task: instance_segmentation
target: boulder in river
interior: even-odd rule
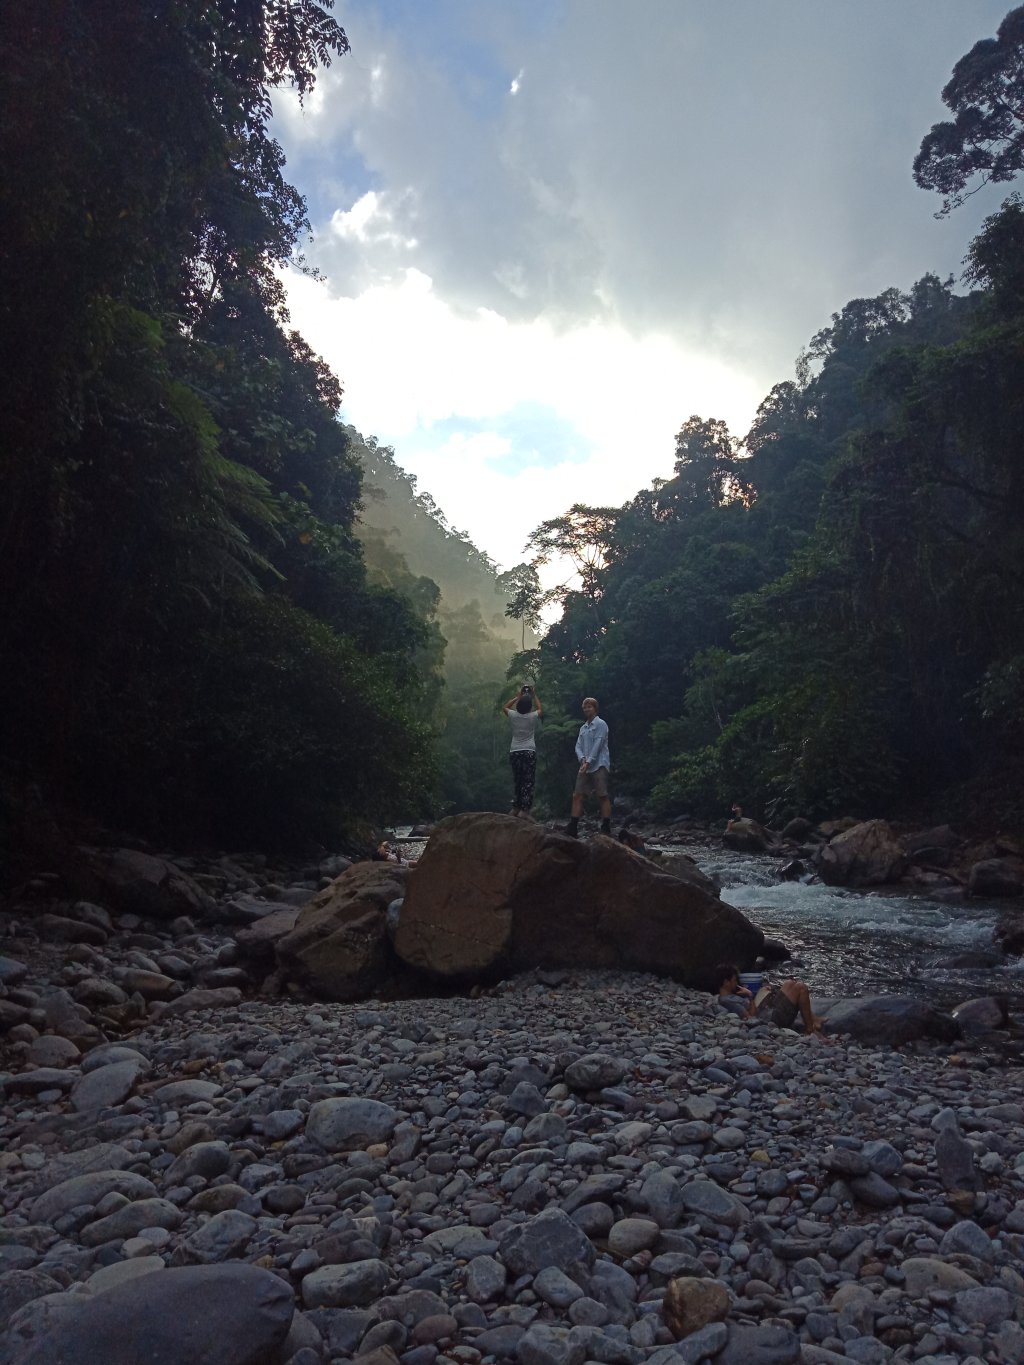
[[[394,940],[396,954],[409,966],[448,980],[538,967],[620,967],[668,975],[691,985],[706,987],[717,961],[753,962],[762,948],[763,934],[736,909],[722,902],[704,875],[677,865],[671,874],[608,837],[581,841],[548,832],[539,825],[497,814],[464,814],[439,823],[417,867],[409,874],[404,904]]]
[[[822,881],[832,885],[862,886],[883,884],[897,880],[904,872],[907,862],[903,849],[886,821],[870,819],[834,836],[817,854],[817,865]]]
[[[953,1017],[924,1001],[909,996],[883,996],[876,995],[830,1001],[812,1000],[814,1012],[825,1017],[824,1033],[847,1033],[863,1044],[893,1046],[926,1037],[952,1043],[959,1035],[959,1025]]]
[[[1024,858],[1010,855],[975,862],[970,869],[968,884],[968,894],[972,896],[997,897],[1010,897],[1024,894]]]
[[[731,821],[731,827],[724,832],[723,841],[726,846],[738,851],[755,853],[768,851],[776,845],[778,837],[754,820],[747,818],[741,818]]]

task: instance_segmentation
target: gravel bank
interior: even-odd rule
[[[350,1006],[251,1001],[154,1021],[119,1042],[3,1078],[0,1317],[7,1325],[3,1359],[15,1362],[85,1360],[83,1343],[102,1343],[104,1363],[316,1365],[362,1357],[368,1365],[464,1365],[507,1360],[526,1365],[666,1365],[713,1360],[719,1365],[828,1365],[828,1361],[1019,1362],[1024,1356],[1024,1112],[1021,1069],[923,1044],[899,1051],[810,1039],[724,1014],[706,997],[652,977],[607,973],[519,977],[490,995]]]

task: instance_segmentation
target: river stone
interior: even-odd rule
[[[344,1264],[325,1266],[306,1275],[301,1282],[302,1299],[306,1308],[341,1308],[365,1306],[380,1298],[388,1283],[389,1273],[386,1265],[378,1259],[365,1259]]]
[[[135,1365],[260,1365],[273,1358],[287,1336],[294,1311],[293,1292],[283,1280],[263,1269],[240,1262],[216,1266],[173,1268],[147,1274],[100,1293],[88,1295],[58,1294],[25,1306],[12,1320],[9,1344],[19,1365]]]
[[[535,1275],[550,1265],[573,1277],[591,1266],[595,1258],[595,1250],[580,1228],[561,1209],[549,1208],[526,1222],[515,1226],[505,1233],[499,1244],[499,1254],[512,1275]]]
[[[138,1081],[148,1070],[148,1063],[141,1058],[137,1060],[126,1060],[99,1067],[80,1076],[72,1088],[70,1097],[73,1107],[81,1113],[119,1106],[129,1097]]]
[[[465,1285],[467,1295],[472,1302],[482,1304],[499,1299],[504,1292],[507,1279],[506,1268],[491,1255],[479,1255],[470,1260],[466,1270]]]
[[[728,1337],[725,1347],[715,1358],[715,1365],[793,1365],[800,1360],[801,1349],[799,1336],[792,1328],[781,1324],[743,1325],[734,1323],[729,1326]]]
[[[976,862],[970,869],[967,890],[969,896],[1004,897],[1024,894],[1024,859],[1013,855]]]
[[[115,1170],[90,1172],[67,1180],[43,1193],[33,1203],[30,1210],[30,1221],[51,1223],[73,1208],[84,1205],[94,1206],[109,1193],[115,1192],[129,1199],[143,1199],[157,1196],[157,1190],[149,1180],[133,1172]]]
[[[27,1051],[26,1059],[33,1067],[60,1068],[72,1065],[78,1061],[81,1055],[79,1048],[69,1039],[48,1033],[34,1040]]]
[[[222,1093],[222,1088],[218,1083],[194,1079],[187,1079],[170,1082],[160,1086],[153,1093],[153,1098],[165,1106],[183,1106],[200,1101],[210,1101]]]
[[[612,839],[581,841],[550,832],[533,822],[487,812],[452,816],[437,825],[415,870],[410,874],[394,942],[395,951],[405,964],[444,979],[471,978],[501,970],[525,970],[537,967],[624,967],[670,975],[691,986],[706,986],[716,961],[754,961],[763,943],[763,933],[734,908],[722,902],[700,873],[669,875]]]
[[[153,1008],[154,1016],[164,1020],[199,1010],[218,1010],[241,1003],[242,993],[238,987],[227,986],[216,988],[195,988],[167,1003],[155,1002]]]
[[[217,1141],[195,1143],[179,1155],[165,1173],[163,1178],[168,1186],[184,1184],[192,1177],[197,1175],[209,1180],[226,1173],[231,1165],[231,1153],[226,1143]]]
[[[974,998],[957,1005],[952,1011],[952,1016],[957,1022],[964,1037],[974,1037],[1005,1027],[1008,1021],[1009,1009],[1009,998],[1004,995]]]
[[[81,1150],[56,1156],[46,1162],[24,1188],[25,1194],[34,1196],[74,1178],[97,1172],[108,1172],[122,1170],[131,1165],[136,1158],[118,1143],[102,1143]]]
[[[995,1255],[993,1244],[986,1232],[973,1221],[965,1220],[955,1224],[944,1233],[938,1250],[944,1255],[951,1256],[962,1253],[991,1264]]]
[[[0,1332],[5,1329],[10,1318],[24,1305],[39,1298],[61,1292],[61,1284],[40,1269],[14,1269],[0,1275]]]
[[[689,1212],[702,1215],[727,1226],[738,1227],[748,1218],[749,1212],[741,1200],[709,1180],[697,1179],[682,1186],[683,1207]]]
[[[128,1061],[135,1061],[148,1070],[149,1060],[145,1055],[136,1049],[122,1044],[110,1042],[98,1045],[85,1054],[81,1062],[81,1070],[84,1074],[105,1066]]]
[[[360,1150],[389,1139],[402,1115],[390,1106],[374,1100],[355,1097],[337,1097],[319,1101],[311,1107],[306,1123],[305,1136],[329,1153]]]
[[[574,1329],[559,1324],[535,1322],[531,1325],[519,1340],[516,1349],[516,1355],[519,1365],[582,1365],[588,1354],[583,1342],[573,1336]]]
[[[729,1312],[731,1300],[726,1285],[719,1281],[690,1277],[676,1277],[668,1282],[661,1311],[666,1324],[677,1341],[704,1327],[710,1322],[724,1320]]]
[[[234,935],[241,956],[249,962],[269,967],[273,965],[278,943],[295,928],[299,914],[299,908],[288,908],[273,911],[252,924],[241,928]]]
[[[105,1292],[122,1283],[165,1269],[165,1264],[161,1257],[155,1254],[146,1256],[138,1256],[128,1260],[116,1261],[97,1270],[85,1281],[83,1287],[90,1292],[95,1293]]]
[[[565,1082],[574,1090],[583,1092],[594,1091],[617,1085],[629,1072],[629,1063],[623,1059],[614,1057],[601,1053],[591,1053],[583,1056],[572,1062],[565,1070]]]
[[[861,1154],[870,1165],[870,1169],[885,1177],[889,1177],[899,1172],[904,1163],[903,1156],[892,1144],[885,1140],[879,1139],[866,1142],[861,1150]]]
[[[50,1090],[61,1091],[70,1089],[76,1078],[61,1068],[41,1067],[9,1076],[4,1079],[4,1086],[9,1092],[36,1095]]]
[[[576,1283],[560,1270],[555,1267],[547,1267],[535,1276],[532,1287],[534,1293],[545,1302],[558,1309],[565,1309],[584,1296],[583,1291]]]
[[[818,851],[816,862],[822,881],[830,885],[863,886],[882,884],[897,880],[906,869],[907,859],[901,846],[887,822],[877,819],[864,822],[834,837]]]
[[[910,1257],[902,1263],[905,1292],[912,1298],[921,1298],[933,1289],[956,1291],[977,1288],[979,1283],[966,1272],[942,1260],[932,1257]]]
[[[684,1209],[682,1189],[677,1179],[666,1171],[656,1171],[647,1178],[641,1188],[640,1196],[652,1218],[663,1228],[673,1228],[677,1226],[682,1216]]]
[[[1017,1303],[1006,1290],[997,1286],[985,1286],[962,1290],[956,1293],[954,1299],[954,1308],[958,1317],[967,1324],[981,1323],[988,1328],[995,1327],[1012,1318]]]
[[[609,1250],[615,1255],[627,1259],[640,1251],[651,1249],[661,1233],[658,1224],[654,1220],[638,1217],[630,1217],[615,1222],[608,1235]]]
[[[129,1203],[112,1213],[85,1226],[80,1235],[80,1240],[84,1246],[95,1247],[111,1241],[130,1238],[136,1235],[144,1228],[155,1227],[174,1229],[182,1223],[183,1215],[175,1205],[162,1198],[147,1198]]]
[[[935,1141],[935,1157],[940,1180],[945,1190],[977,1190],[979,1179],[975,1166],[974,1150],[955,1125],[942,1128],[937,1134]]]
[[[207,1264],[229,1260],[242,1256],[257,1229],[256,1220],[240,1210],[232,1209],[217,1213],[195,1231],[180,1248],[181,1260]]]
[[[25,979],[28,973],[27,965],[15,959],[0,955],[0,983],[6,987],[16,986]]]
[[[728,1328],[725,1322],[714,1321],[677,1343],[675,1348],[662,1365],[676,1365],[680,1360],[687,1365],[696,1365],[700,1362],[717,1356],[728,1340]]]

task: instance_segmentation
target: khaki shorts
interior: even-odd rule
[[[602,767],[595,770],[578,773],[573,794],[580,795],[594,794],[600,799],[608,797],[608,768]]]

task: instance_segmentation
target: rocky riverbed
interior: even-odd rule
[[[359,1358],[367,1365],[455,1365],[515,1361],[522,1365],[837,1362],[1019,1362],[1024,1356],[1024,1111],[1021,1069],[925,1042],[900,1050],[809,1039],[717,1011],[709,997],[639,974],[557,972],[520,975],[485,995],[345,1006],[250,998],[146,1020],[117,1040],[96,1044],[46,1033],[23,1046],[3,1080],[0,1311],[6,1330],[1,1359],[24,1364],[103,1361],[105,1365],[315,1365]]]

